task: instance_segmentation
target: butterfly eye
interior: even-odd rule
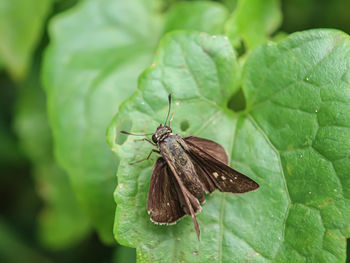
[[[152,137],[152,141],[155,143],[157,143],[157,139],[155,134],[153,134]]]

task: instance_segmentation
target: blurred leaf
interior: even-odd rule
[[[220,2],[221,2],[231,11],[236,10],[234,9],[238,6],[237,5],[238,0],[220,0]]]
[[[19,90],[19,95],[15,117],[15,127],[20,140],[21,145],[34,166],[33,173],[35,177],[39,193],[46,204],[39,217],[39,231],[41,240],[44,244],[52,249],[59,249],[66,248],[76,243],[86,236],[89,230],[88,220],[79,207],[67,176],[55,163],[53,159],[51,135],[46,114],[46,108],[44,92],[41,88],[38,80],[39,74],[34,67],[29,78],[22,84]]]
[[[280,31],[274,35],[271,40],[274,42],[278,43],[279,42],[283,40],[287,37],[288,37],[288,34],[285,32]]]
[[[151,63],[159,39],[164,28],[164,19],[159,10],[160,1],[143,1],[139,0],[125,1],[102,0],[104,1],[85,1],[70,11],[52,21],[50,29],[51,43],[46,55],[43,76],[48,96],[48,102],[50,119],[54,134],[57,158],[64,169],[68,171],[75,190],[81,203],[99,232],[102,239],[107,242],[112,242],[112,229],[115,206],[112,195],[116,182],[115,174],[117,163],[105,140],[105,133],[109,123],[122,101],[129,97],[136,88],[137,78],[144,68]],[[226,16],[226,11],[215,3],[192,3],[194,4],[179,5],[171,11],[177,13],[177,8],[184,10],[191,8],[196,17],[182,17],[182,24],[175,17],[167,19],[167,29],[174,29],[184,27],[189,28],[193,27],[205,31],[223,31],[217,26],[225,20],[221,17],[213,17],[213,24],[207,24],[200,26],[194,23],[203,21],[202,15],[208,17],[213,6],[213,14]]]
[[[224,28],[224,24],[228,17],[228,10],[222,5],[218,3],[212,2],[196,1],[198,2],[180,2],[172,7],[167,14],[164,32],[169,32],[173,30],[182,29],[188,29],[192,30],[203,31],[212,34],[218,34],[222,33]]]
[[[282,16],[280,9],[280,0],[239,0],[237,6],[226,25],[226,33],[235,47],[239,46],[242,39],[249,50],[252,49],[258,45],[266,41],[270,34],[274,32],[279,26],[281,24]]]
[[[19,80],[25,77],[32,55],[37,43],[41,36],[46,17],[50,11],[52,0],[2,0],[0,3],[0,55],[2,61],[9,72],[15,80]]]
[[[23,241],[23,238],[19,237],[17,233],[14,232],[2,218],[0,218],[0,261],[2,262],[13,263],[34,262],[47,263],[52,261],[39,254],[36,251]]]
[[[52,161],[52,153],[51,136],[47,118],[44,92],[41,90],[38,75],[37,69],[33,69],[30,75],[29,73],[27,78],[17,90],[17,97],[14,123],[14,127],[20,139],[21,145],[27,155],[33,163],[46,163]]]
[[[213,39],[203,34],[189,33],[169,34],[162,42],[153,67],[149,68],[141,77],[139,89],[120,109],[109,129],[109,142],[121,159],[118,174],[118,184],[115,197],[117,204],[115,234],[120,243],[137,248],[138,261],[143,262],[209,262],[213,261],[224,262],[345,262],[346,236],[350,236],[350,192],[348,171],[350,167],[349,153],[350,143],[350,95],[349,91],[350,77],[350,37],[335,30],[317,30],[294,34],[277,44],[269,43],[259,48],[249,56],[244,68],[243,89],[247,103],[247,109],[239,114],[230,112],[226,108],[227,99],[233,92],[231,80],[234,73],[235,57],[229,44],[220,37]],[[175,118],[172,124],[173,131],[184,136],[192,134],[212,139],[222,144],[230,154],[232,166],[257,181],[261,186],[258,191],[241,195],[217,192],[207,196],[202,212],[197,217],[202,230],[201,241],[198,243],[192,221],[188,216],[171,226],[160,226],[152,223],[146,210],[148,188],[155,155],[150,161],[130,166],[129,162],[144,157],[151,148],[148,144],[137,142],[128,137],[124,143],[115,143],[121,135],[117,133],[123,123],[130,121],[134,132],[152,132],[164,119],[167,109],[167,95],[169,91],[173,93]],[[181,124],[184,120],[189,122],[189,129],[181,132]]]
[[[36,167],[35,172],[38,190],[40,195],[46,203],[39,216],[40,227],[39,232],[40,238],[44,244],[52,250],[65,249],[76,244],[86,237],[90,229],[88,219],[84,213],[81,210],[77,202],[76,197],[71,187],[67,174],[62,171],[54,162]]]

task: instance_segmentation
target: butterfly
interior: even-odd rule
[[[153,152],[161,155],[157,160],[153,168],[149,189],[147,204],[147,211],[151,215],[150,219],[155,223],[160,224],[174,224],[186,215],[191,216],[197,236],[200,241],[200,229],[196,218],[196,214],[201,211],[201,206],[205,201],[205,194],[211,193],[217,189],[222,192],[239,193],[245,193],[258,189],[259,185],[253,180],[241,173],[231,168],[228,163],[228,157],[224,148],[219,144],[211,140],[194,136],[191,136],[183,138],[179,135],[172,133],[171,124],[174,114],[168,122],[171,106],[171,93],[168,97],[169,105],[168,113],[164,124],[159,125],[154,133],[148,134],[136,134],[124,131],[120,132],[126,134],[140,136],[152,135],[152,140],[147,138],[141,139],[152,144],[157,149],[152,149],[148,156],[143,159],[129,164],[134,164],[149,159]]]

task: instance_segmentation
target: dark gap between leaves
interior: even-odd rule
[[[238,58],[243,56],[246,52],[247,51],[246,46],[243,40],[241,39],[240,38],[239,45],[235,46],[235,50]]]
[[[233,95],[232,95],[227,104],[227,107],[232,110],[236,112],[242,111],[245,110],[246,106],[246,102],[245,97],[241,88]]]

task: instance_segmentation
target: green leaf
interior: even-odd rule
[[[118,263],[129,262],[127,263],[132,263],[136,262],[136,250],[133,248],[131,248],[119,245],[115,251],[113,256],[113,260],[112,262]]]
[[[345,262],[346,238],[350,233],[350,225],[348,219],[350,215],[349,189],[348,169],[350,165],[349,155],[350,137],[349,93],[350,75],[349,67],[350,41],[349,36],[334,30],[315,30],[296,34],[277,45],[271,43],[259,49],[247,62],[244,79],[244,90],[246,95],[248,112],[261,132],[267,136],[270,143],[278,153],[283,172],[282,177],[285,183],[285,191],[288,195],[288,204],[283,241],[276,255],[276,259],[286,261],[292,257],[297,257],[302,261],[306,259],[313,262]]]
[[[220,2],[221,2],[231,11],[235,10],[235,9],[237,6],[237,4],[239,0],[220,0]]]
[[[123,104],[110,126],[108,136],[110,144],[121,160],[118,172],[118,186],[115,193],[117,208],[115,226],[115,234],[118,241],[125,245],[136,247],[139,262],[246,262],[345,262],[346,237],[350,234],[349,218],[350,214],[348,171],[350,167],[349,153],[350,131],[350,89],[350,38],[339,31],[325,30],[315,30],[294,34],[277,44],[269,43],[259,48],[249,56],[243,71],[243,91],[248,105],[243,113],[230,112],[226,106],[230,94],[234,93],[234,86],[236,58],[228,41],[221,37],[212,38],[205,34],[189,33],[173,33],[164,38],[154,63],[140,78],[138,91]],[[135,142],[133,138],[121,135],[117,132],[128,123],[132,132],[152,132],[164,120],[167,109],[167,96],[169,92],[173,92],[175,117],[172,123],[173,131],[183,136],[194,135],[211,139],[223,145],[230,154],[232,167],[246,174],[260,184],[259,191],[238,195],[216,191],[211,195],[207,195],[202,211],[197,217],[202,231],[200,243],[197,239],[191,218],[186,217],[173,226],[160,226],[152,223],[146,210],[149,183],[155,156],[148,161],[133,166],[127,163],[145,157],[152,147],[146,143]],[[180,130],[186,120],[190,125],[186,131]]]
[[[198,1],[194,2],[180,2],[172,6],[167,15],[164,32],[169,32],[173,30],[183,29],[187,29],[201,31],[212,34],[218,34],[223,33],[225,23],[228,17],[228,10],[222,5],[218,3],[206,1]]]
[[[175,6],[170,13],[165,26],[164,18],[168,15],[161,16],[158,6],[158,1],[143,1],[139,0],[125,1],[102,0],[104,1],[85,1],[70,11],[54,19],[51,23],[50,31],[51,43],[45,57],[43,77],[48,97],[48,104],[51,124],[54,134],[56,156],[62,166],[68,173],[80,201],[103,240],[108,242],[112,240],[112,229],[115,206],[113,202],[113,193],[116,183],[115,175],[117,163],[105,140],[106,130],[113,116],[117,111],[120,103],[130,96],[136,88],[138,75],[151,63],[162,32],[183,27],[198,29],[204,31],[221,32],[227,14],[226,10],[215,3],[191,3]],[[181,24],[179,19],[170,14],[178,13],[177,8],[184,10],[192,9],[195,15],[190,17],[181,17]],[[216,14],[212,22],[199,26],[205,15],[206,19],[209,14]]]
[[[2,62],[11,74],[14,79],[19,80],[25,77],[32,55],[37,43],[41,36],[46,17],[49,13],[52,4],[52,0],[15,0],[7,1],[5,0],[0,2],[0,55]]]
[[[242,39],[247,49],[254,49],[258,45],[266,41],[270,34],[274,32],[281,24],[282,16],[280,8],[280,0],[240,0],[226,25],[226,33],[235,47],[240,46],[240,41]]]
[[[29,76],[22,84],[18,92],[18,97],[14,121],[15,130],[19,138],[19,142],[34,167],[32,173],[34,177],[38,192],[44,202],[44,206],[39,215],[39,237],[44,245],[52,249],[63,249],[75,244],[87,235],[89,231],[88,218],[81,210],[77,202],[77,199],[72,189],[67,175],[58,167],[53,158],[51,132],[49,128],[46,110],[45,96],[39,81],[39,73],[36,65],[32,65],[34,69],[30,72]]]
[[[43,207],[38,218],[39,224],[38,234],[41,241],[44,245],[52,250],[59,250],[66,249],[81,242],[89,233],[91,228],[87,217],[79,206],[75,193],[73,191],[67,175],[53,160],[51,163],[37,165],[33,171],[40,196],[45,201],[45,207]]]

